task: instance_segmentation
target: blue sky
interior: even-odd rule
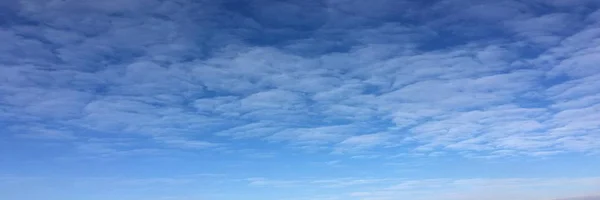
[[[421,1],[393,0],[252,0],[1,0],[0,8],[0,199],[7,200],[355,200],[521,200],[600,200],[600,24],[600,0],[435,0]]]

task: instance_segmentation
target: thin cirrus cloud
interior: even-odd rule
[[[232,169],[253,163],[248,157],[271,158],[280,173],[287,174],[289,160],[342,160],[333,167],[348,167],[345,161],[360,158],[377,162],[393,162],[398,158],[421,159],[449,155],[462,159],[556,158],[569,155],[596,156],[600,153],[600,95],[600,11],[598,2],[590,0],[564,1],[473,1],[469,0],[409,1],[376,0],[371,2],[349,0],[297,1],[250,1],[238,0],[216,1],[162,0],[55,1],[22,0],[0,2],[0,120],[3,150],[25,152],[21,154],[7,153],[7,161],[16,163],[31,157],[69,162],[76,160],[115,160],[131,158],[201,160],[204,154],[219,155],[222,162],[230,162]],[[341,191],[355,199],[399,199],[397,188],[374,184],[364,188],[371,192]],[[300,176],[300,180],[270,181],[259,178],[246,178],[249,186],[268,186],[283,182],[288,188],[303,184]],[[471,199],[449,192],[447,196],[425,196],[421,199]],[[569,196],[548,196],[528,190],[511,197],[527,193],[532,198],[560,198]],[[459,187],[455,182],[444,179],[441,188]],[[593,190],[564,194],[581,197]],[[334,198],[337,194],[323,194],[322,199]],[[526,183],[525,188],[547,187]],[[303,171],[305,178],[319,175]],[[260,174],[247,174],[248,177],[264,177]]]

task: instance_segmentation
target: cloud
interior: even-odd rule
[[[193,140],[186,139],[180,138],[159,138],[157,139],[161,141],[168,145],[172,146],[176,148],[185,148],[198,149],[209,148],[217,146],[219,146],[219,144],[209,142]]]
[[[544,45],[551,45],[556,44],[562,40],[565,35],[572,34],[572,30],[578,29],[581,24],[568,23],[568,22],[577,20],[578,16],[565,13],[554,13],[552,14],[544,15],[539,17],[531,18],[523,20],[523,19],[508,22],[507,26],[520,36],[530,39],[532,42]]]
[[[45,140],[43,139],[58,140],[71,140],[76,138],[73,133],[69,130],[63,130],[55,128],[38,125],[39,126],[16,126],[10,127],[14,130],[11,130],[20,134],[15,135],[21,138],[38,139]]]
[[[291,181],[275,180],[271,180],[263,178],[250,178],[248,179],[247,180],[249,185],[252,186],[271,187],[275,188],[286,187],[290,187],[295,186],[301,182],[295,181]]]
[[[268,139],[276,141],[286,141],[294,143],[305,144],[324,144],[333,143],[337,141],[343,140],[344,136],[352,135],[353,133],[357,132],[356,127],[352,125],[335,125],[333,126],[325,126],[310,128],[294,128],[281,131],[270,136]]]
[[[123,2],[26,1],[7,7],[11,22],[0,33],[7,43],[0,48],[0,95],[1,119],[10,123],[13,136],[26,131],[26,138],[68,138],[83,141],[88,137],[111,138],[115,132],[145,138],[167,149],[177,146],[184,149],[236,148],[235,141],[246,140],[329,152],[396,147],[411,147],[410,151],[454,151],[488,155],[504,154],[537,156],[563,152],[597,152],[600,144],[589,140],[600,126],[595,122],[597,105],[597,36],[595,3],[587,1],[580,3],[497,1],[439,1],[432,4],[384,0],[366,4],[360,1],[280,2],[274,3],[269,1],[243,2],[236,7],[233,2],[127,0]],[[539,9],[542,3],[553,7],[551,12]],[[582,5],[592,6],[581,12],[573,12]],[[411,12],[396,12],[404,8]]]
[[[393,138],[394,136],[388,133],[375,133],[371,134],[367,134],[354,136],[347,138],[339,143],[335,151],[340,153],[364,150],[375,147],[389,147],[394,145]]]

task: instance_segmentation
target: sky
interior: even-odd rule
[[[0,200],[418,200],[600,200],[600,9],[599,0],[209,0],[0,0]]]

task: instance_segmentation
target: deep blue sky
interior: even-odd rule
[[[7,200],[419,200],[600,200],[600,21],[600,0],[414,0],[105,0],[0,0],[0,199]]]

